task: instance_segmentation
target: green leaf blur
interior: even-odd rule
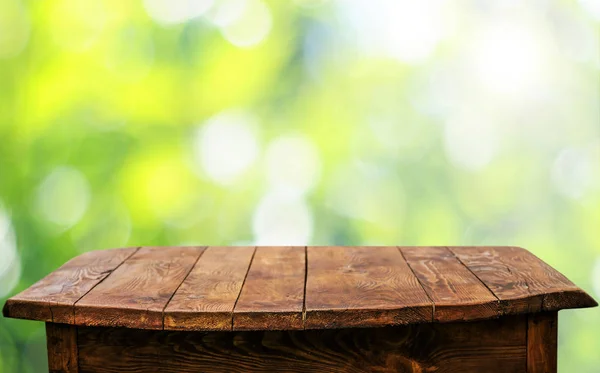
[[[599,8],[597,2],[552,0],[543,2],[352,0],[86,0],[0,0],[0,302],[30,285],[83,251],[138,245],[335,244],[344,245],[519,245],[527,248],[600,299],[600,91]],[[561,372],[593,373],[600,367],[600,311],[592,309],[560,312],[559,365]],[[3,319],[0,323],[0,373],[43,372],[46,367],[43,323]]]

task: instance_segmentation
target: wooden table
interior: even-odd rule
[[[6,303],[2,312],[9,317],[46,321],[49,372],[377,372],[556,372],[557,334],[557,310],[597,306],[596,302],[567,278],[522,248],[506,247],[143,247],[89,252],[70,261]]]

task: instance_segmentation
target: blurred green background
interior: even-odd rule
[[[0,0],[0,301],[25,288],[80,252],[105,248],[142,245],[220,244],[476,245],[493,244],[525,246],[599,299],[600,296],[600,1],[503,1],[221,0],[52,0],[44,1]],[[600,310],[561,311],[559,359],[560,372],[600,372]],[[46,367],[43,323],[0,318],[0,373],[43,372]]]

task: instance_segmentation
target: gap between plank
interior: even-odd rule
[[[470,267],[466,265],[450,247],[445,247],[458,261],[461,264],[471,273],[472,273],[475,278],[496,298],[500,306],[500,311],[502,315],[503,313],[502,304],[500,298],[490,289],[488,285],[473,272]]]
[[[75,316],[76,304],[85,296],[89,293],[96,287],[105,280],[124,263],[137,253],[141,248],[141,245],[140,247],[136,247],[135,250],[113,269],[109,271],[107,275],[94,285],[86,292],[74,302],[73,307],[73,324],[75,324]]]
[[[307,287],[308,269],[308,261],[307,246],[304,247],[305,259],[305,270],[304,283],[303,300],[302,321],[302,329],[305,329],[306,311],[306,291]]]
[[[208,248],[208,246],[203,246],[200,248],[203,248],[196,259],[194,263],[181,282],[176,288],[173,292],[163,308],[162,313],[162,330],[164,330],[164,326],[165,318],[164,313],[168,305],[173,298],[175,294],[181,286],[185,281],[195,267],[200,258]]]
[[[406,259],[403,252],[402,253],[401,247],[397,246],[397,248],[406,264],[417,281],[430,301],[432,305],[432,314],[431,321],[434,322],[435,308],[435,303],[432,299],[420,280],[414,271],[410,264]]]
[[[250,262],[243,281],[238,294],[231,312],[231,329],[233,332],[234,322],[234,312],[242,292],[249,272],[255,255],[258,248],[255,245],[254,249]]]

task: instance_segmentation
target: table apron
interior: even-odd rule
[[[410,373],[425,372],[491,372],[556,373],[557,312],[543,313],[502,317],[483,321],[455,323],[435,323],[376,328],[358,328],[288,331],[195,332],[163,331],[117,328],[86,327],[47,323],[48,359],[49,371],[55,373],[116,373],[125,371],[178,373],[205,372],[402,372]]]

